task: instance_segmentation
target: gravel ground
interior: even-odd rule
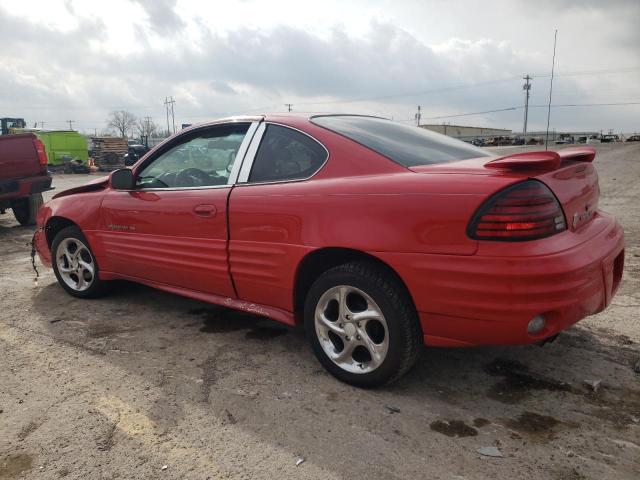
[[[580,322],[548,346],[499,347],[467,349],[425,349],[416,367],[398,383],[384,389],[363,392],[330,378],[315,360],[301,332],[254,317],[122,282],[108,298],[91,301],[76,300],[62,292],[50,270],[42,269],[40,280],[34,285],[27,243],[34,229],[19,227],[10,214],[0,217],[0,478],[74,479],[365,478],[369,480],[401,478],[456,479],[640,479],[640,375],[632,367],[640,358],[640,145],[597,145],[602,194],[601,207],[617,215],[626,229],[626,269],[622,287],[609,310]],[[55,176],[54,185],[60,189],[85,182],[88,176]],[[497,446],[503,458],[481,457],[476,449]],[[587,382],[602,380],[595,391]]]

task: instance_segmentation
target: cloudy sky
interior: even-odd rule
[[[62,128],[74,119],[74,129],[103,131],[110,110],[125,109],[139,117],[150,116],[161,126],[166,126],[164,98],[173,95],[177,125],[236,114],[286,110],[285,103],[292,103],[295,111],[325,111],[376,114],[411,124],[418,104],[422,106],[423,123],[448,123],[522,129],[523,109],[522,75],[533,75],[529,130],[545,129],[554,28],[559,29],[551,128],[640,132],[640,2],[636,0],[522,0],[486,1],[465,0],[265,1],[133,0],[85,1],[75,0],[0,0],[0,116],[24,117],[29,123],[44,122],[46,128]],[[493,110],[505,111],[460,116]]]

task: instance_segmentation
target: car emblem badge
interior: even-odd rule
[[[589,211],[590,205],[586,204],[584,208],[585,212],[581,213],[576,212],[573,216],[572,227],[575,231],[581,224],[585,223],[590,220],[593,215],[593,211]]]

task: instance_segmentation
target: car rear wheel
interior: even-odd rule
[[[21,225],[25,226],[34,225],[36,222],[37,213],[40,207],[43,203],[43,198],[41,193],[33,194],[28,197],[19,199],[14,201],[11,206],[16,219]]]
[[[106,283],[98,278],[98,265],[86,239],[79,228],[71,226],[60,231],[55,237],[52,243],[53,269],[59,284],[71,295],[80,298],[96,298],[105,292]]]
[[[342,381],[360,387],[375,387],[395,381],[408,371],[416,361],[422,342],[422,336],[414,306],[404,286],[391,274],[377,265],[367,262],[352,262],[328,270],[315,281],[307,296],[305,306],[305,326],[307,335],[316,356],[328,371]]]

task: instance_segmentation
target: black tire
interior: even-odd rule
[[[43,198],[41,193],[31,194],[29,197],[16,200],[12,203],[12,208],[15,218],[21,225],[26,226],[35,225],[38,210],[43,203]]]
[[[80,229],[75,226],[69,226],[57,233],[53,240],[51,251],[53,269],[58,282],[66,292],[75,297],[80,298],[97,298],[104,295],[107,290],[108,282],[99,279],[99,268],[97,262],[88,242]],[[90,255],[94,270],[91,282],[87,289],[79,290],[75,289],[68,285],[59,270],[57,259],[57,254],[60,244],[68,239],[73,239],[82,243]]]
[[[372,262],[358,261],[337,266],[325,272],[313,283],[306,297],[304,314],[306,334],[316,356],[325,369],[341,381],[358,387],[371,388],[388,384],[400,378],[414,365],[422,348],[423,338],[416,310],[404,285],[390,272]],[[316,331],[315,318],[316,307],[322,296],[332,288],[343,285],[353,287],[367,294],[377,305],[384,315],[388,331],[388,349],[382,363],[372,371],[365,373],[353,373],[344,369],[332,361],[322,347]]]

